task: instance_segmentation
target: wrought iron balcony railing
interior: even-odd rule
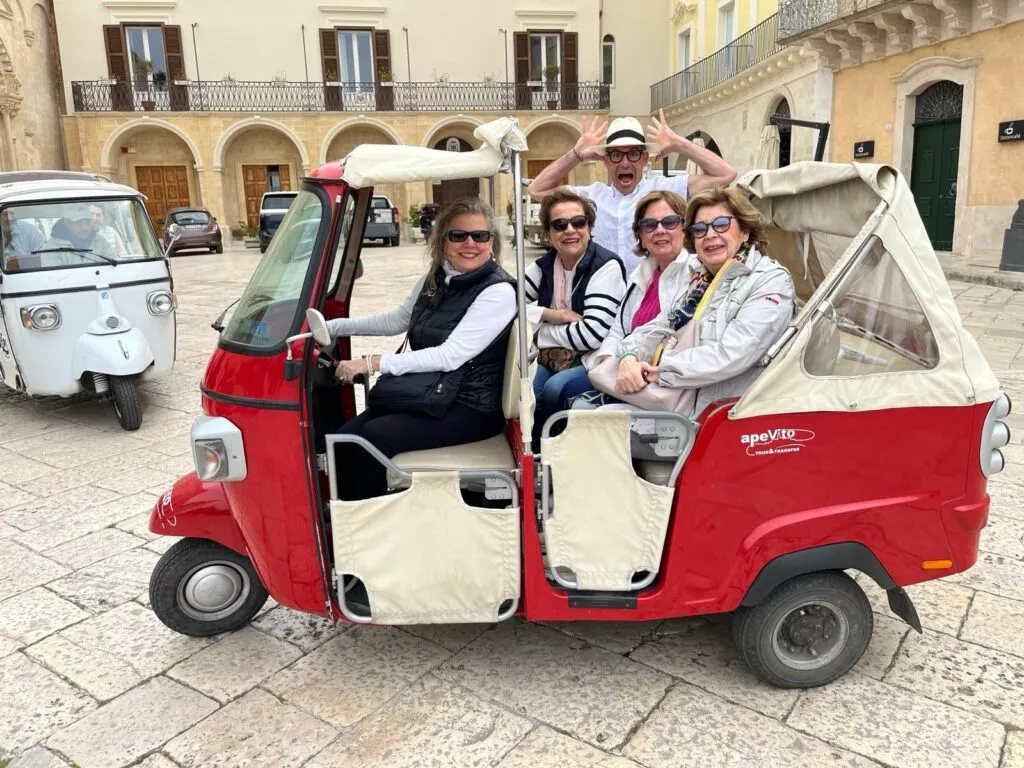
[[[888,5],[895,5],[906,0],[780,0],[778,16],[778,40],[783,43],[797,40],[816,29],[847,17],[853,16],[867,9]]]
[[[524,83],[484,82],[364,83],[229,81],[193,81],[170,83],[99,80],[71,82],[75,112],[186,111],[219,112],[359,112],[468,111],[609,110],[609,86],[597,83]]]
[[[722,84],[742,71],[784,49],[777,41],[779,14],[775,14],[709,56],[679,72],[651,86],[651,108],[653,112]]]

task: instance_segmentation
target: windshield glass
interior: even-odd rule
[[[211,219],[210,215],[204,211],[199,211],[192,210],[188,211],[181,211],[173,213],[170,217],[172,222],[177,223],[183,227],[200,225],[201,226],[209,224]]]
[[[376,209],[392,208],[392,207],[387,198],[381,197],[373,197],[372,200],[371,206]]]
[[[140,200],[95,200],[89,201],[35,203],[11,205],[0,211],[0,263],[7,272],[63,267],[74,267],[160,258],[162,254],[144,206]]]
[[[302,191],[296,197],[255,271],[222,335],[223,341],[261,348],[273,347],[283,342],[293,325],[298,301],[306,277],[317,236],[322,224],[326,227],[323,204],[318,196],[309,191]]]
[[[265,210],[287,210],[296,198],[296,195],[266,195],[263,199],[262,208]]]

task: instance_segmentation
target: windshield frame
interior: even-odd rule
[[[297,298],[295,315],[284,339],[272,346],[257,346],[235,341],[225,338],[223,330],[219,332],[217,348],[249,357],[275,357],[286,350],[288,338],[297,334],[305,321],[305,310],[310,304],[310,299],[325,251],[325,245],[332,232],[336,210],[342,210],[349,192],[348,190],[334,208],[325,190],[320,184],[304,181],[299,191],[306,191],[315,195],[321,203],[321,217],[317,235],[314,241],[300,292]],[[252,279],[255,275],[255,270],[243,292],[248,289]],[[224,323],[225,331],[229,324],[229,320]]]
[[[16,270],[7,270],[6,258],[0,258],[0,273],[5,276],[35,273],[45,273],[69,269],[94,268],[98,266],[108,266],[113,267],[162,261],[167,262],[164,250],[157,236],[143,198],[139,196],[129,195],[118,195],[114,196],[90,197],[66,197],[47,199],[37,199],[11,200],[0,205],[0,216],[4,216],[9,209],[30,206],[72,204],[86,204],[127,201],[141,207],[145,222],[145,226],[155,248],[155,255],[142,258],[117,259],[115,264],[103,260],[99,261],[83,259],[82,264],[58,265],[44,267],[20,268]],[[89,251],[81,251],[88,255]]]

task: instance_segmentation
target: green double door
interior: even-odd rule
[[[955,220],[957,170],[960,139],[960,118],[915,125],[913,159],[910,184],[912,193],[933,246],[937,250],[947,251],[952,249]]]

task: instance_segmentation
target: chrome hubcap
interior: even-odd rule
[[[180,582],[177,597],[178,606],[182,612],[194,619],[205,621],[216,621],[232,614],[248,597],[251,587],[248,574],[233,563],[226,561],[205,563],[192,569]]]
[[[793,609],[777,623],[772,634],[773,649],[778,659],[789,668],[801,670],[812,670],[829,664],[842,652],[849,638],[849,624],[845,614],[834,604],[822,601],[808,601]]]

